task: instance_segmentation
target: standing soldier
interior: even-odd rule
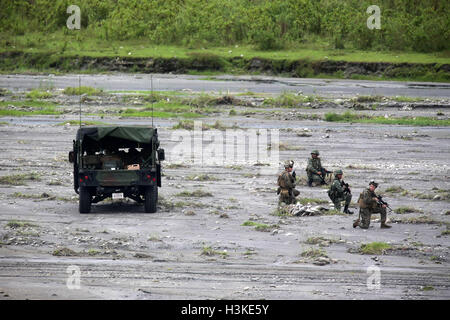
[[[334,179],[333,183],[330,187],[328,194],[330,198],[333,202],[336,210],[341,211],[341,202],[345,200],[345,204],[343,212],[349,214],[353,214],[353,211],[348,210],[352,197],[351,191],[347,183],[342,180],[343,171],[339,169],[334,172]]]
[[[278,184],[279,188],[278,189],[277,194],[279,194],[279,205],[282,201],[286,204],[295,204],[296,200],[295,198],[301,193],[295,189],[295,177],[291,173],[293,170],[293,165],[295,163],[291,160],[287,160],[284,165],[285,169],[278,177]]]
[[[308,186],[312,187],[312,185],[313,181],[316,185],[321,184],[326,184],[325,180],[326,174],[331,172],[323,168],[321,164],[321,160],[319,156],[319,151],[314,149],[311,153],[311,158],[308,159],[308,163],[306,168],[308,179]]]
[[[375,189],[379,186],[375,181],[370,181],[369,187],[362,192],[359,197],[358,202],[360,209],[360,217],[354,222],[353,227],[355,228],[359,226],[364,229],[368,229],[370,224],[371,215],[375,213],[380,213],[381,217],[381,228],[390,228],[392,227],[386,224],[387,213],[386,210],[386,204],[381,204],[375,193]]]

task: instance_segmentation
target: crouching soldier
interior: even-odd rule
[[[360,217],[354,222],[353,227],[355,228],[359,226],[364,229],[368,229],[370,224],[371,215],[376,213],[380,213],[381,217],[381,228],[390,228],[392,227],[386,224],[387,213],[385,204],[381,204],[378,199],[375,193],[375,189],[379,186],[375,181],[370,181],[368,188],[363,191],[360,195],[358,200],[358,204],[360,208]]]
[[[285,170],[278,176],[278,189],[277,194],[279,194],[279,204],[283,203],[288,204],[295,204],[296,202],[295,196],[296,197],[301,193],[295,189],[295,177],[291,173],[293,170],[293,165],[294,163],[291,159],[290,161],[286,161],[284,166]]]
[[[354,214],[348,208],[350,204],[352,197],[351,191],[348,185],[342,179],[343,173],[341,169],[334,171],[334,180],[328,192],[329,197],[333,202],[336,210],[341,211],[341,202],[345,201],[345,204],[343,212],[349,214]]]
[[[331,172],[322,167],[321,160],[319,156],[319,151],[314,149],[311,153],[311,158],[308,159],[308,161],[306,169],[308,179],[307,183],[309,187],[313,187],[313,183],[316,185],[322,185],[326,184],[326,183],[325,179],[327,174]]]

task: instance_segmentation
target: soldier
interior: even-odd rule
[[[364,229],[368,229],[370,224],[371,215],[375,213],[380,213],[381,217],[381,228],[390,228],[392,227],[386,224],[387,213],[386,212],[386,205],[380,203],[374,190],[378,187],[378,183],[374,181],[370,181],[369,187],[362,192],[359,197],[358,202],[360,209],[360,215],[361,221],[359,218],[354,222],[353,227],[355,228],[359,226]]]
[[[291,173],[293,170],[293,165],[295,163],[291,160],[287,160],[284,165],[285,169],[278,177],[278,184],[279,188],[278,189],[277,194],[279,194],[279,205],[282,201],[286,204],[295,204],[296,202],[295,196],[296,197],[301,193],[295,189],[295,177]]]
[[[325,179],[326,173],[331,173],[321,166],[321,160],[319,156],[319,151],[314,149],[311,153],[311,158],[308,159],[308,163],[306,168],[308,179],[308,186],[312,187],[312,186],[313,181],[316,185],[322,184],[320,185],[326,184]]]
[[[334,172],[335,177],[333,183],[330,187],[328,194],[330,198],[333,202],[336,210],[340,211],[341,207],[341,202],[345,200],[345,204],[343,212],[349,214],[353,214],[353,212],[348,209],[352,196],[350,189],[346,183],[342,179],[343,171],[339,169]]]

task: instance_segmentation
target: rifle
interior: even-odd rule
[[[389,211],[393,211],[392,209],[387,202],[382,199],[382,196],[378,195],[376,197],[378,200],[378,204],[381,205],[387,205],[385,206],[391,210]]]
[[[345,187],[347,189],[343,192],[346,193],[351,194],[351,190],[348,183],[345,183],[342,179],[341,184],[341,185]]]
[[[328,183],[326,182],[324,177],[328,174],[332,173],[332,172],[325,169],[326,168],[322,168],[319,170],[317,170],[321,172],[321,175],[314,173],[315,174],[321,179],[324,184],[328,185]]]
[[[296,172],[294,171],[292,173],[292,177],[294,178],[294,182],[296,179]]]

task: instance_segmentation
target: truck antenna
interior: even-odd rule
[[[81,129],[81,106],[82,102],[81,89],[81,78],[79,74],[79,96],[80,94],[79,99],[79,126]]]
[[[154,127],[153,124],[153,98],[154,100],[153,92],[153,88],[152,73],[151,76],[151,95],[152,111],[152,128]]]

